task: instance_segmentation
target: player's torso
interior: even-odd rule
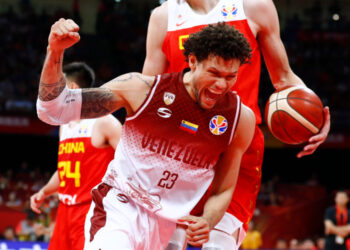
[[[58,172],[60,181],[59,194],[60,201],[68,205],[72,205],[84,202],[90,201],[91,197],[90,192],[92,188],[100,182],[107,168],[109,162],[113,159],[114,151],[112,147],[100,148],[94,147],[91,142],[91,135],[96,119],[85,119],[87,120],[82,120],[78,123],[73,125],[72,124],[62,125],[58,153]]]
[[[134,116],[127,118],[123,129],[121,141],[117,146],[115,163],[111,165],[104,179],[106,183],[114,186],[123,191],[141,205],[152,211],[156,211],[159,215],[169,218],[177,218],[189,212],[206,190],[214,176],[214,167],[220,155],[231,142],[239,116],[240,108],[240,101],[237,95],[230,93],[227,98],[210,110],[201,109],[189,95],[182,81],[182,73],[165,74],[156,82],[145,102]],[[181,203],[181,208],[177,205]]]
[[[208,14],[198,14],[193,11],[186,1],[182,0],[168,0],[168,30],[163,44],[162,49],[166,56],[169,64],[166,72],[178,72],[188,66],[183,55],[183,45],[190,34],[198,31],[205,26],[209,24],[214,24],[218,22],[225,22],[232,25],[242,33],[247,39],[252,49],[252,55],[251,64],[245,64],[240,67],[237,81],[233,88],[240,95],[242,102],[251,108],[255,112],[257,119],[257,123],[261,123],[261,117],[258,105],[258,96],[259,84],[261,61],[259,48],[256,39],[249,26],[243,7],[243,0],[220,0],[214,8]]]

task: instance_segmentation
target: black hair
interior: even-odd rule
[[[86,88],[93,87],[95,83],[95,74],[92,68],[85,63],[83,62],[73,62],[63,66],[63,71],[67,77],[71,79],[81,88]]]
[[[204,27],[201,31],[191,34],[189,38],[185,41],[184,46],[184,54],[187,61],[190,54],[193,54],[197,59],[200,62],[206,59],[211,55],[219,56],[226,60],[235,59],[239,59],[242,64],[250,62],[252,50],[246,38],[236,29],[232,26],[227,25],[223,22],[222,22],[215,25],[211,24],[208,26]]]

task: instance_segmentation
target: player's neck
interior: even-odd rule
[[[187,2],[193,10],[194,11],[199,14],[206,14],[212,10],[216,5],[219,1],[220,0],[187,0]]]
[[[186,89],[188,93],[195,102],[196,100],[196,98],[193,90],[192,75],[191,71],[186,72],[183,76],[183,81],[185,88]]]

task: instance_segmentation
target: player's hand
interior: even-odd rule
[[[201,217],[199,217],[188,215],[190,216],[185,216],[179,219],[178,222],[181,223],[188,223],[188,226],[186,230],[186,234],[187,242],[192,245],[195,246],[200,246],[205,243],[209,240],[209,236],[210,228],[208,222],[205,218]]]
[[[297,157],[300,158],[306,155],[309,155],[313,153],[326,139],[330,130],[330,116],[329,107],[325,107],[324,110],[324,121],[325,119],[324,125],[320,132],[316,135],[312,136],[309,140],[307,145],[304,147],[302,151],[297,154]]]
[[[40,190],[40,191],[34,194],[30,197],[30,206],[33,211],[39,214],[41,213],[41,210],[39,208],[42,204],[46,196],[42,190]]]
[[[79,30],[79,26],[73,21],[74,20],[61,18],[52,25],[48,41],[50,49],[59,51],[63,51],[63,50],[72,46],[80,40],[80,36],[78,32]]]

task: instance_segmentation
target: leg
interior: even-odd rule
[[[166,246],[166,250],[185,250],[186,248],[186,233],[185,228],[184,228],[179,225],[178,225],[169,242],[167,248]]]
[[[69,219],[67,221],[68,214],[67,210],[68,208],[67,206],[61,203],[60,203],[58,208],[56,217],[54,230],[51,238],[50,241],[48,249],[50,250],[61,249],[69,249],[70,245],[69,240],[70,233],[70,229],[71,228],[67,227],[67,222]]]
[[[119,249],[124,249],[128,250],[134,249],[134,245],[131,226],[132,224],[127,215],[134,216],[135,212],[128,202],[124,203],[117,200],[114,190],[109,186],[103,183],[92,190],[92,194],[93,200],[85,221],[85,242],[84,249],[89,250],[101,249],[106,250],[113,250],[117,245]]]

